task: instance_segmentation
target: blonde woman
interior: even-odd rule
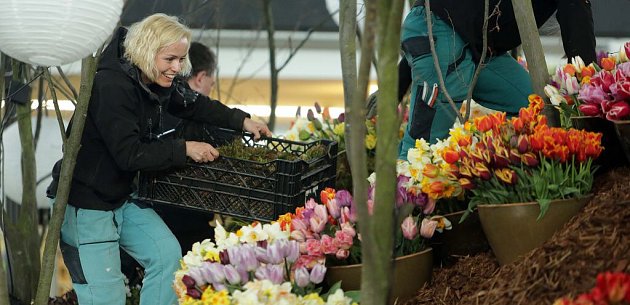
[[[78,154],[65,216],[61,232],[61,246],[65,263],[69,269],[80,304],[124,305],[126,296],[119,250],[123,249],[141,264],[145,270],[140,305],[171,305],[177,301],[171,285],[181,257],[180,246],[172,233],[152,208],[131,201],[133,180],[139,170],[159,170],[184,165],[187,157],[197,162],[209,162],[218,157],[218,151],[210,144],[163,136],[162,116],[166,111],[180,118],[251,132],[257,137],[271,134],[267,125],[252,121],[247,113],[236,109],[231,109],[190,89],[185,81],[179,81],[179,77],[189,73],[191,66],[187,55],[191,40],[191,31],[174,17],[156,13],[125,29],[119,29],[101,57],[95,79],[81,143],[81,149]],[[52,174],[58,178],[60,166],[58,161]],[[54,198],[56,187],[51,184],[49,195]]]

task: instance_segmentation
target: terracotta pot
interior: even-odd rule
[[[503,204],[490,204],[478,205],[478,210],[481,223],[490,245],[500,265],[508,264],[515,261],[521,256],[538,247],[546,241],[571,218],[579,212],[592,196],[575,199],[554,200],[541,220],[537,220],[540,210],[538,202]]]
[[[433,264],[432,248],[427,248],[426,250],[416,253],[396,258],[394,261],[394,272],[392,286],[392,297],[389,303],[393,305],[396,301],[400,303],[414,296],[421,287],[431,279]],[[361,274],[362,264],[339,266],[328,267],[326,274],[326,284],[331,285],[341,281],[341,286],[344,291],[356,290],[360,290]]]
[[[571,120],[574,128],[594,132],[602,133],[602,140],[601,144],[605,148],[599,157],[595,159],[593,164],[600,166],[600,167],[596,174],[601,174],[613,168],[629,165],[630,155],[624,152],[618,136],[616,125],[615,123],[604,118],[596,117],[580,116],[582,117],[572,117]]]
[[[430,242],[434,255],[434,262],[443,264],[453,255],[459,256],[474,255],[489,250],[489,244],[481,226],[478,213],[476,211],[472,213],[460,224],[460,220],[464,213],[464,211],[457,212],[443,215],[452,223],[452,230],[445,230],[441,233],[436,232]]]

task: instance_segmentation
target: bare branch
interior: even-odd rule
[[[490,16],[488,16],[489,12],[489,0],[485,0],[484,7],[484,21],[482,29],[482,45],[483,47],[480,59],[468,89],[467,97],[464,103],[466,109],[466,113],[463,121],[459,121],[463,124],[470,119],[471,108],[470,106],[473,92],[479,77],[481,71],[485,66],[485,60],[487,53],[487,32],[488,24]],[[498,5],[494,9],[498,9]]]
[[[74,100],[78,99],[78,94],[76,90],[67,77],[59,65],[56,68],[61,77],[64,81],[66,85],[70,90],[72,92],[73,98]]]

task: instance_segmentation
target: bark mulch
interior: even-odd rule
[[[417,296],[405,303],[406,305],[421,304],[490,304],[494,305],[509,304],[552,304],[558,298],[565,296],[573,297],[581,293],[587,292],[594,286],[597,273],[608,271],[630,272],[630,168],[618,168],[598,177],[593,189],[594,197],[585,207],[583,211],[571,220],[547,242],[539,248],[529,253],[520,261],[499,267],[491,252],[469,257],[460,258],[455,264],[449,267],[435,269],[432,282],[419,291]]]

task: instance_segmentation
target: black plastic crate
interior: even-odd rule
[[[306,151],[315,145],[322,144],[328,149],[324,156],[307,161],[301,160],[288,161],[279,159],[264,163],[222,156],[215,161],[201,164],[189,161],[184,168],[162,172],[141,172],[139,178],[139,199],[162,205],[174,206],[206,212],[214,212],[250,220],[271,221],[277,219],[279,215],[294,211],[296,207],[303,206],[308,196],[317,196],[323,188],[335,186],[338,142],[323,140],[306,143],[274,138],[264,138],[256,142],[251,134],[216,128],[207,132],[203,140],[215,146],[220,146],[236,138],[240,138],[246,146],[262,146],[275,151],[289,152],[299,157]]]

